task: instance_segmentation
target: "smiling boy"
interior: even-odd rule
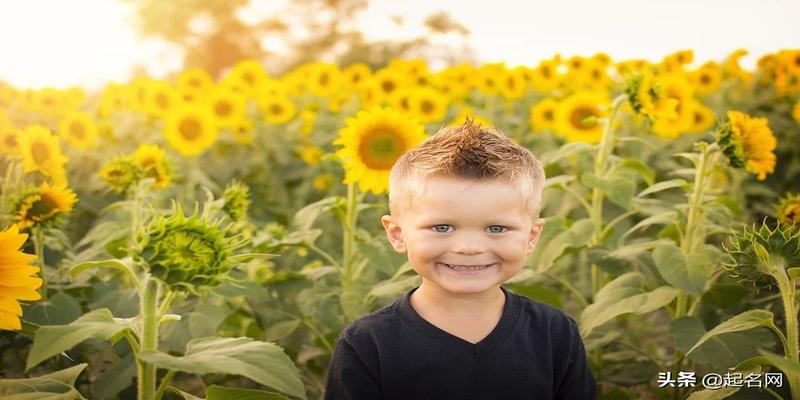
[[[381,219],[392,248],[407,255],[409,263],[421,278],[421,284],[391,304],[350,324],[337,338],[326,385],[325,399],[596,399],[596,387],[576,322],[562,311],[505,290],[500,285],[520,272],[541,234],[545,221],[539,217],[544,177],[542,164],[528,151],[493,129],[485,129],[468,121],[463,125],[445,128],[398,159],[391,172],[389,201],[390,213]]]

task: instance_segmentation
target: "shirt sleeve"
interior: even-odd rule
[[[594,376],[586,357],[586,353],[577,324],[572,318],[569,318],[570,327],[569,338],[569,345],[566,346],[569,350],[567,366],[566,367],[560,383],[556,389],[554,399],[572,399],[597,400],[597,388]]]
[[[357,353],[353,346],[343,339],[339,339],[335,345],[327,377],[324,400],[374,400],[383,398],[381,387],[376,377]]]

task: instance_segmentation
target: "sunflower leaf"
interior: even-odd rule
[[[773,314],[765,310],[756,309],[746,311],[735,316],[716,326],[701,337],[686,353],[687,356],[705,342],[715,336],[726,333],[737,332],[743,331],[759,327],[767,327],[771,329],[776,330],[773,320]]]
[[[82,363],[69,368],[38,377],[25,379],[6,379],[0,380],[0,396],[4,399],[28,399],[51,400],[86,400],[74,387],[75,382],[80,374],[89,364]]]
[[[162,368],[198,374],[230,374],[243,376],[266,386],[271,387],[289,395],[305,399],[305,394],[298,370],[282,348],[272,343],[258,341],[245,337],[233,338],[205,337],[190,341],[187,345],[185,355],[179,357],[159,352],[143,352],[139,354],[139,359]]]

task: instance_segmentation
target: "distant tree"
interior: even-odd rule
[[[448,64],[465,60],[472,52],[465,43],[470,31],[442,11],[426,18],[425,25],[430,34],[420,37],[401,40],[369,40],[357,29],[356,15],[368,7],[368,0],[290,0],[285,9],[268,16],[242,19],[251,0],[120,0],[134,6],[137,13],[137,27],[144,36],[159,38],[185,49],[184,67],[201,67],[215,76],[242,59],[254,59],[264,61],[276,74],[308,61],[324,60],[344,65],[360,62],[365,62],[375,67],[384,65],[392,58],[413,56],[441,58]],[[461,45],[457,48],[450,44],[432,43],[431,37],[453,35],[461,38]],[[282,43],[281,50],[268,50],[265,43]],[[402,17],[395,17],[395,23],[402,24]]]

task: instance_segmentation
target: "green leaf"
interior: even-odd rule
[[[639,272],[631,272],[616,278],[601,289],[595,296],[595,301],[584,309],[580,316],[582,337],[586,337],[596,328],[621,315],[630,313],[641,314],[647,313],[662,307],[672,301],[679,291],[666,285],[649,292],[644,289],[644,278]]]
[[[800,267],[792,267],[794,268],[789,268],[786,270],[788,274],[788,275],[791,279],[795,279],[800,278]]]
[[[745,331],[727,333],[711,338],[687,357],[693,361],[714,369],[718,372],[724,372],[725,368],[731,367],[748,358],[758,355],[758,346],[768,348],[775,344],[776,337],[768,330],[763,328]],[[689,316],[685,316],[673,321],[670,326],[670,332],[675,342],[675,347],[685,354],[701,337],[707,333],[700,318]]]
[[[40,326],[49,325],[62,325],[70,323],[80,317],[83,313],[79,302],[75,298],[64,292],[60,292],[43,301],[25,305],[24,312],[25,319]]]
[[[294,332],[301,324],[301,320],[295,318],[284,321],[279,322],[272,324],[265,330],[264,334],[266,339],[272,341],[276,341],[284,338],[288,336]]]
[[[631,170],[635,172],[649,185],[653,185],[655,177],[655,173],[652,168],[651,168],[642,162],[636,159],[627,158],[622,160],[621,165],[624,168]]]
[[[594,232],[594,226],[591,220],[587,218],[575,222],[566,230],[561,232],[548,242],[542,244],[544,248],[537,261],[537,270],[541,272],[550,269],[558,258],[563,255],[567,248],[578,248],[586,246],[589,242]]]
[[[420,280],[418,274],[397,279],[392,279],[378,283],[379,284],[374,285],[367,295],[367,299],[384,298],[395,298],[419,284]]]
[[[0,397],[5,400],[86,400],[74,387],[75,382],[80,374],[89,364],[83,363],[69,368],[45,375],[33,378],[23,379],[4,379],[0,380]]]
[[[545,188],[554,186],[558,186],[566,184],[571,182],[575,180],[575,176],[571,175],[560,175],[550,178],[546,179],[543,187]]]
[[[671,180],[663,181],[651,185],[636,195],[636,197],[642,197],[658,192],[669,189],[678,187],[682,187],[688,183],[684,179],[673,179]]]
[[[787,375],[787,377],[791,377],[800,378],[800,363],[793,362],[781,356],[761,350],[759,353],[763,354],[744,361],[736,367],[738,368],[750,368],[756,365],[771,366],[777,368]]]
[[[185,400],[206,400],[188,393],[182,391],[172,386],[168,386],[167,390],[180,396]]]
[[[578,153],[590,151],[594,146],[581,142],[573,142],[564,145],[553,151],[542,154],[539,158],[543,165],[547,166],[554,163]]]
[[[637,174],[631,170],[625,169],[619,169],[608,177],[599,177],[593,173],[588,172],[581,175],[581,182],[588,187],[601,190],[608,198],[612,202],[625,209],[629,208],[630,201],[635,192],[637,184]]]
[[[246,337],[230,338],[209,337],[191,340],[188,344],[185,355],[180,357],[158,352],[141,352],[139,357],[142,361],[155,364],[157,367],[199,374],[230,374],[243,376],[266,386],[271,387],[289,395],[305,399],[305,392],[297,368],[291,360],[284,352],[282,348],[272,343],[257,341]]]
[[[587,254],[591,263],[601,268],[613,276],[618,276],[630,271],[630,264],[628,260],[612,256],[609,249],[601,247],[593,247],[588,249]]]
[[[701,296],[704,290],[706,282],[718,265],[719,261],[722,256],[720,251],[713,246],[705,244],[697,248],[687,258],[676,245],[670,243],[659,246],[652,253],[653,260],[662,277],[671,285],[685,292]]]
[[[700,295],[704,292],[705,286],[715,269],[719,266],[722,255],[721,251],[714,246],[707,244],[697,246],[687,258],[687,269],[689,281],[695,291],[694,294]]]
[[[69,270],[70,276],[73,279],[86,270],[98,268],[112,268],[128,274],[133,278],[138,279],[134,272],[128,264],[117,259],[108,259],[110,260],[84,262],[74,266]]]
[[[663,212],[646,218],[636,224],[629,229],[623,234],[621,238],[624,239],[633,233],[643,228],[648,227],[655,224],[671,224],[676,222],[677,216],[677,212],[671,210],[669,211]]]
[[[98,309],[84,315],[68,325],[43,326],[39,328],[35,335],[32,347],[28,355],[26,366],[26,370],[29,370],[43,361],[51,357],[71,348],[87,339],[106,340],[130,328],[130,322],[117,322],[108,309]]]
[[[310,229],[317,218],[323,213],[328,211],[336,205],[337,197],[328,197],[305,206],[294,215],[293,223],[298,227],[298,230],[305,231]]]
[[[518,284],[510,285],[509,288],[512,292],[520,294],[537,301],[554,306],[554,307],[563,309],[563,304],[561,299],[560,292],[544,285],[530,284],[524,284],[520,283]]]
[[[717,389],[708,389],[692,392],[686,400],[719,400],[727,398],[739,391],[743,387],[735,387],[728,386]],[[756,367],[740,369],[736,367],[735,371],[741,373],[744,377],[751,373],[760,374],[761,368],[756,366]]]
[[[749,289],[739,284],[725,284],[715,283],[703,294],[702,301],[722,309],[730,308],[739,305],[744,298],[750,293]]]
[[[773,314],[765,310],[756,309],[746,311],[735,316],[718,325],[702,336],[686,353],[687,356],[709,339],[720,334],[743,331],[759,327],[767,327],[772,329],[776,329],[773,320]]]
[[[281,394],[273,392],[268,392],[259,390],[236,388],[231,388],[212,385],[206,389],[207,400],[287,400],[287,398]]]
[[[116,361],[113,366],[100,375],[96,377],[95,381],[92,387],[92,398],[101,400],[114,397],[120,392],[132,384],[137,372],[135,361],[134,363],[133,353],[128,353],[126,356]]]

